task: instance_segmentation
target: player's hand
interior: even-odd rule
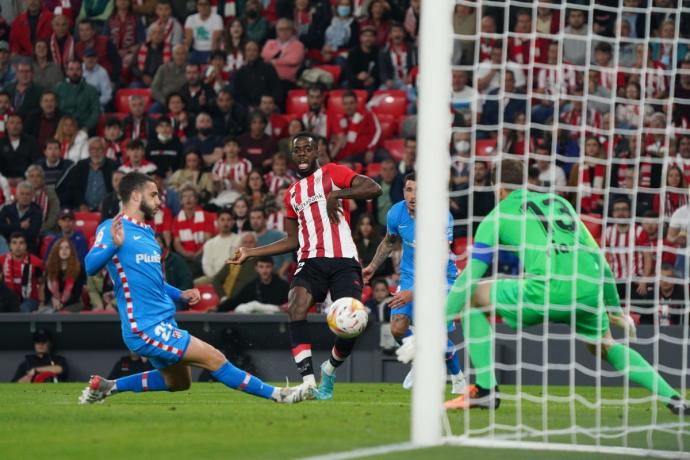
[[[403,344],[396,350],[396,354],[398,361],[406,364],[410,362],[414,359],[415,351],[415,342],[414,335],[407,337],[403,339]]]
[[[193,289],[189,289],[182,292],[181,297],[186,303],[190,305],[194,305],[200,301],[200,291],[194,287]]]
[[[329,220],[332,224],[338,224],[340,220],[340,213],[343,212],[339,202],[338,198],[334,196],[329,194],[327,198],[327,212]]]
[[[111,229],[111,235],[114,246],[119,249],[123,243],[125,238],[123,225],[122,220],[122,216],[118,215],[112,222]]]
[[[619,315],[609,314],[609,319],[612,324],[620,328],[625,330],[627,335],[631,338],[636,338],[636,326],[633,318],[629,314],[625,314]]]
[[[400,308],[404,306],[413,300],[413,292],[409,290],[401,290],[393,296],[392,300],[387,305],[392,309]]]
[[[362,272],[362,276],[364,284],[368,284],[375,272],[375,268],[374,270],[369,264],[367,267],[363,268]]]
[[[248,253],[248,248],[242,247],[241,247],[236,250],[234,255],[226,261],[226,263],[231,264],[240,264],[244,263],[249,256]]]

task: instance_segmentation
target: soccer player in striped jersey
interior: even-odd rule
[[[369,265],[363,269],[363,278],[365,283],[369,281],[378,268],[391,254],[399,241],[402,241],[402,258],[400,264],[400,282],[397,292],[388,305],[391,309],[391,333],[399,344],[403,344],[403,339],[412,335],[411,325],[413,318],[414,261],[415,241],[416,178],[414,173],[408,173],[404,179],[404,200],[393,205],[387,215],[387,234],[378,247],[375,255]],[[454,343],[448,338],[448,349],[446,355],[446,367],[451,379],[453,394],[462,394],[465,389],[465,379],[460,367],[458,358]],[[447,279],[448,287],[452,286],[457,274],[457,269],[453,261],[449,258],[447,265]],[[453,218],[449,211],[448,216],[447,236],[450,244],[452,242],[453,228]],[[411,369],[403,383],[403,388],[408,389],[412,388],[413,373]],[[453,322],[449,322],[448,330],[452,332],[455,328]]]
[[[317,159],[318,153],[316,138],[311,133],[301,132],[293,138],[291,147],[300,180],[291,185],[284,196],[287,237],[269,245],[253,248],[239,248],[230,263],[239,264],[251,257],[259,257],[285,253],[298,249],[298,262],[288,299],[289,329],[293,356],[306,388],[316,388],[312,361],[311,342],[306,318],[308,311],[314,303],[323,302],[329,292],[333,301],[347,296],[361,300],[362,286],[361,267],[349,224],[349,213],[343,201],[348,199],[363,200],[371,199],[381,194],[381,187],[369,177],[357,174],[347,167],[331,163],[320,166]],[[331,352],[331,357],[321,365],[321,382],[315,394],[317,399],[332,399],[336,370],[352,352],[355,339],[337,338]]]
[[[137,374],[115,380],[108,380],[100,376],[93,376],[79,398],[81,404],[95,403],[117,393],[155,391],[186,391],[191,385],[191,366],[206,369],[219,381],[229,387],[281,403],[295,403],[311,397],[304,387],[276,388],[233,366],[220,351],[178,327],[175,321],[175,301],[182,301],[193,305],[201,299],[197,288],[182,291],[166,283],[161,270],[161,249],[150,226],[142,222],[152,219],[160,205],[159,191],[153,179],[141,173],[130,173],[123,177],[119,190],[122,203],[122,213],[115,218],[104,221],[98,228],[96,240],[85,261],[86,272],[92,276],[106,266],[114,285],[122,327],[123,340],[131,351],[146,357],[156,370]]]

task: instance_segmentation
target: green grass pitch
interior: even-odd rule
[[[407,441],[409,437],[410,415],[410,395],[397,384],[337,384],[334,401],[311,401],[292,406],[280,405],[230,390],[219,384],[197,384],[188,392],[172,393],[124,394],[108,399],[104,404],[81,406],[75,404],[83,384],[34,385],[0,384],[0,458],[8,460],[45,458],[65,459],[292,459]],[[394,459],[448,459],[469,458],[513,460],[524,458],[536,459],[619,458],[625,457],[553,452],[508,451],[453,447],[442,447],[421,451],[400,452],[371,458]],[[564,428],[570,425],[568,405],[554,403],[549,406],[549,428]],[[650,423],[652,413],[650,403],[630,407],[630,422],[639,425]],[[541,405],[523,401],[523,419],[525,424],[538,427],[541,422]],[[620,426],[623,409],[619,406],[603,406],[602,425]],[[678,449],[678,436],[655,432],[652,436],[657,449]],[[510,424],[515,421],[515,404],[505,399],[496,415],[496,422]],[[594,411],[578,406],[577,423],[585,426],[594,422]],[[476,410],[471,413],[473,428],[487,425],[489,412]],[[463,426],[463,413],[454,413],[449,417],[454,433],[461,433]],[[647,433],[628,437],[629,447],[646,447]],[[678,421],[660,404],[657,423]],[[604,388],[604,397],[620,398],[623,390],[616,388]],[[579,388],[578,393],[592,400],[594,393],[592,388]],[[567,395],[567,387],[555,387],[548,390],[554,394]],[[682,436],[686,451],[690,448],[690,435]],[[631,389],[631,396],[644,396],[644,390]],[[539,395],[539,388],[524,388],[532,394]],[[580,436],[579,443],[592,442],[588,438]],[[503,393],[512,391],[511,387],[501,387]],[[608,444],[619,445],[620,440],[611,440]],[[570,441],[568,436],[554,441]]]

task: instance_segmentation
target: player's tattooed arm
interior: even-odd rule
[[[368,283],[378,268],[391,254],[400,240],[400,236],[387,233],[386,235],[379,245],[373,258],[369,265],[363,269],[362,274],[364,282]]]

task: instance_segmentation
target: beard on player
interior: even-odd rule
[[[144,220],[148,221],[154,219],[155,215],[157,211],[157,208],[156,208],[143,200],[142,200],[140,204],[140,210],[144,216]]]

